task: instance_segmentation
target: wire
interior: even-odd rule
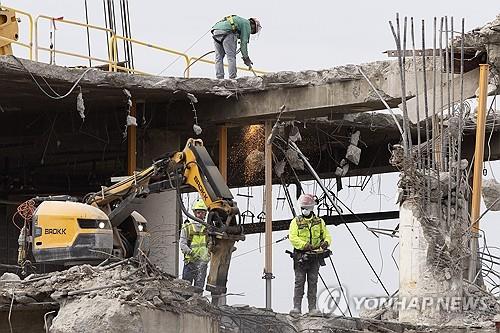
[[[27,68],[22,61],[15,56],[11,55],[25,70],[27,72],[28,72],[32,79],[40,90],[48,97],[52,99],[57,100],[63,99],[70,95],[79,83],[87,73],[88,72],[94,68],[87,68],[74,83],[73,85],[67,93],[63,95],[59,95],[55,96],[51,95],[44,90],[31,72]],[[52,86],[51,88],[49,84],[50,89],[52,89]]]
[[[212,30],[211,28],[208,30],[192,44],[183,52],[185,54],[192,48]],[[157,74],[158,75],[160,75],[168,69],[179,60],[182,56],[183,55],[178,55],[176,58]]]
[[[330,255],[329,258],[329,259],[331,263],[332,267],[338,283],[341,290],[341,292],[346,303],[348,311],[351,317],[352,317],[352,313],[349,306],[349,302],[348,301],[338,274],[332,259]]]

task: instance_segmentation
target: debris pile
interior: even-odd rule
[[[50,332],[81,332],[83,327],[90,332],[138,332],[144,330],[142,317],[145,310],[157,310],[182,315],[191,314],[195,316],[213,318],[216,310],[201,295],[201,290],[191,286],[185,281],[176,279],[161,272],[151,265],[127,260],[105,266],[94,266],[86,265],[74,266],[66,270],[40,275],[31,275],[23,280],[17,279],[11,274],[0,279],[0,306],[11,305],[17,308],[21,304],[27,307],[43,303],[59,304],[59,310],[52,322]]]

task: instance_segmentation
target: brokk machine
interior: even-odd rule
[[[147,228],[147,222],[133,207],[138,201],[147,200],[147,196],[151,193],[175,189],[182,210],[188,217],[206,225],[209,238],[209,249],[212,255],[210,271],[206,289],[217,295],[225,293],[228,270],[235,241],[245,239],[237,218],[239,211],[231,193],[200,139],[189,139],[183,151],[170,154],[155,161],[152,166],[109,187],[103,187],[100,191],[87,194],[79,203],[75,198],[68,196],[38,197],[23,204],[26,222],[19,237],[19,263],[24,266],[31,259],[38,263],[49,263],[67,265],[99,262],[111,255],[127,258],[137,255],[139,251],[147,254],[149,250],[149,234]],[[185,187],[193,187],[204,201],[209,210],[207,221],[202,221],[191,215],[181,202],[181,190]],[[29,206],[32,213],[26,216],[26,211],[30,211]]]

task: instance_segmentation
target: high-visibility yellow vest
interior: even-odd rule
[[[206,234],[205,230],[206,230],[205,226],[201,226],[200,230],[198,231],[193,223],[186,223],[184,226],[186,229],[189,247],[193,250],[191,253],[184,255],[185,262],[200,261],[209,261],[209,255],[207,245]]]
[[[320,217],[314,216],[309,220],[301,216],[296,217],[297,229],[297,234],[298,238],[299,238],[305,242],[309,243],[315,248],[319,247],[319,245],[324,239],[324,232],[322,226],[322,221]]]

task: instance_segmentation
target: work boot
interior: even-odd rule
[[[322,316],[322,312],[318,309],[317,308],[317,302],[316,297],[308,297],[308,306],[309,310],[308,315],[311,316]]]
[[[301,313],[301,308],[299,307],[294,307],[291,311],[290,309],[289,315],[292,316],[299,316]]]
[[[294,306],[292,310],[288,313],[292,316],[299,316],[301,313],[302,298],[298,299],[299,298],[294,298]]]
[[[323,316],[322,312],[318,309],[314,308],[315,309],[309,309],[308,315],[314,317],[321,317]]]

